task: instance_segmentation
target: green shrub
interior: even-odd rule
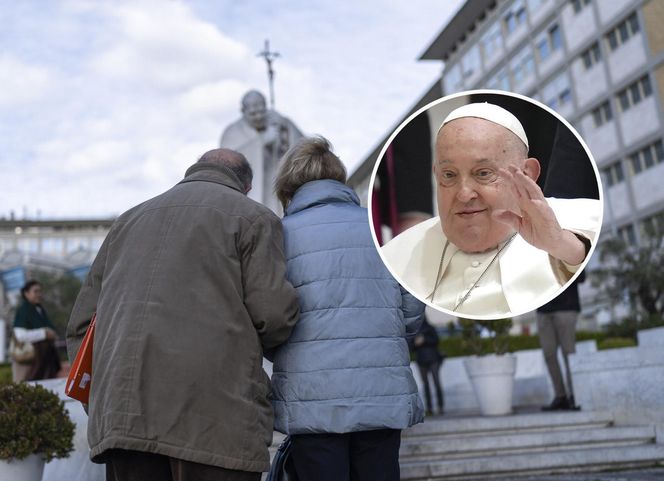
[[[54,393],[38,385],[33,385],[25,383],[11,383],[0,386],[0,459],[22,459],[31,454],[41,454],[47,462],[54,458],[67,458],[73,449],[73,439],[75,427],[64,408],[64,402]]]
[[[0,364],[0,385],[5,384],[11,383],[12,381],[12,373],[11,364],[9,363],[2,363],[4,364]]]
[[[664,326],[664,320],[660,317],[656,315],[652,315],[639,320],[632,318],[625,318],[619,321],[615,321],[608,324],[605,328],[606,337],[619,338],[631,338],[635,340],[637,339],[637,331]]]
[[[511,319],[487,320],[474,320],[459,318],[459,323],[461,327],[462,348],[467,354],[482,355],[493,353],[500,355],[504,354],[509,351],[509,331],[513,324]],[[489,334],[489,338],[480,338],[480,332],[485,329]]]
[[[628,338],[620,337],[614,337],[610,338],[606,338],[599,342],[597,346],[599,350],[613,349],[617,348],[634,347],[638,344],[636,342],[633,338],[627,337]]]
[[[537,335],[515,335],[507,337],[507,352],[515,352],[525,350],[539,349],[541,346]],[[449,357],[455,357],[471,355],[474,353],[464,346],[462,339],[458,338],[447,338],[441,339],[439,347]],[[598,345],[599,350],[602,343],[607,337],[606,333],[598,332],[578,331],[576,335],[576,342],[591,340],[595,340]],[[484,354],[492,352],[492,339],[480,339],[480,351]],[[606,349],[614,348],[609,342]],[[614,347],[627,347],[623,345]]]

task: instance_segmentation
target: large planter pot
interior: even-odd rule
[[[512,410],[512,398],[514,379],[516,368],[516,357],[511,354],[497,355],[493,354],[484,356],[474,356],[464,360],[465,368],[474,390],[482,414],[491,416],[511,414]]]
[[[13,459],[8,461],[4,460],[0,460],[0,480],[23,481],[40,481],[43,474],[45,461],[41,455],[33,454],[23,459],[19,460]]]

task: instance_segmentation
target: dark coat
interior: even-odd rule
[[[416,356],[416,361],[418,365],[428,365],[437,363],[442,360],[442,356],[439,350],[439,337],[434,327],[425,319],[415,337],[413,344]],[[415,346],[415,341],[421,336],[423,343]]]
[[[265,471],[269,466],[268,447],[272,440],[273,414],[268,397],[270,383],[262,367],[263,349],[272,348],[286,340],[299,315],[295,291],[286,278],[281,222],[270,210],[242,195],[237,177],[227,167],[199,163],[189,168],[183,181],[166,192],[126,212],[117,219],[104,242],[79,295],[67,329],[69,356],[74,358],[94,310],[97,314],[89,413],[88,436],[93,460],[104,462],[104,451],[117,448],[156,453],[185,460],[242,471]]]
[[[14,327],[29,329],[49,328],[54,329],[54,326],[49,317],[45,309],[40,304],[41,310],[41,314],[38,310],[35,305],[27,301],[23,301],[15,313],[14,323]]]

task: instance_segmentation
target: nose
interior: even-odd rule
[[[473,186],[473,182],[466,179],[460,182],[456,196],[460,202],[467,203],[479,196]]]

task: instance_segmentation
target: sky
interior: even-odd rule
[[[176,184],[203,152],[217,147],[222,128],[240,117],[240,98],[252,87],[269,93],[265,61],[257,56],[267,38],[280,56],[275,62],[276,109],[294,121],[305,134],[320,134],[328,138],[351,173],[441,75],[442,62],[416,60],[462,4],[462,0],[412,0],[326,1],[262,0],[242,2],[235,0],[86,1],[0,0],[0,157],[0,216],[35,219],[112,217]]]

